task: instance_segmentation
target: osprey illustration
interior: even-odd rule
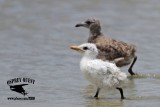
[[[17,92],[25,96],[25,95],[29,94],[22,88],[24,87],[21,87],[29,84],[21,84],[19,85],[13,85],[11,86],[10,84],[10,90]]]

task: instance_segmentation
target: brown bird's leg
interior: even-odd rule
[[[94,97],[97,98],[98,98],[98,93],[99,95],[100,88],[97,88],[97,91]]]
[[[123,89],[118,87],[115,88],[119,90],[121,95],[121,99],[125,99],[125,98],[123,94]]]
[[[133,61],[131,65],[128,70],[128,71],[131,75],[135,75],[135,74],[132,70],[132,68],[134,65],[137,59],[137,56],[135,56]]]

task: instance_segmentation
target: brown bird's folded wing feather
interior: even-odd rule
[[[132,56],[134,56],[136,51],[136,49],[134,45],[131,45],[124,42],[115,40],[108,37],[103,36],[99,36],[94,39],[93,37],[91,38],[89,38],[88,42],[95,43],[97,47],[99,50],[99,55],[96,57],[103,60],[106,60],[113,61],[114,59],[123,57],[126,58]]]

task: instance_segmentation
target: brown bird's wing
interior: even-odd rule
[[[97,47],[99,50],[99,55],[96,57],[103,60],[109,60],[111,61],[117,58],[125,57],[123,58],[131,56],[132,54],[134,55],[136,50],[134,45],[131,45],[124,42],[115,40],[108,37],[102,36],[98,36],[97,38],[93,39],[92,39],[91,43],[95,43]]]

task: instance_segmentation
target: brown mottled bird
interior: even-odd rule
[[[90,35],[87,42],[96,44],[97,48],[99,49],[99,53],[97,57],[98,58],[103,60],[107,60],[112,61],[119,67],[125,66],[130,64],[132,62],[131,66],[129,67],[128,71],[131,75],[135,75],[135,74],[132,70],[132,68],[135,63],[137,59],[137,56],[135,55],[136,49],[135,45],[130,44],[120,41],[113,39],[107,36],[104,36],[102,32],[101,33],[101,28],[100,21],[98,19],[94,18],[91,18],[82,23],[77,24],[75,27],[85,27],[89,29],[90,31]],[[133,63],[132,61],[133,59]]]

